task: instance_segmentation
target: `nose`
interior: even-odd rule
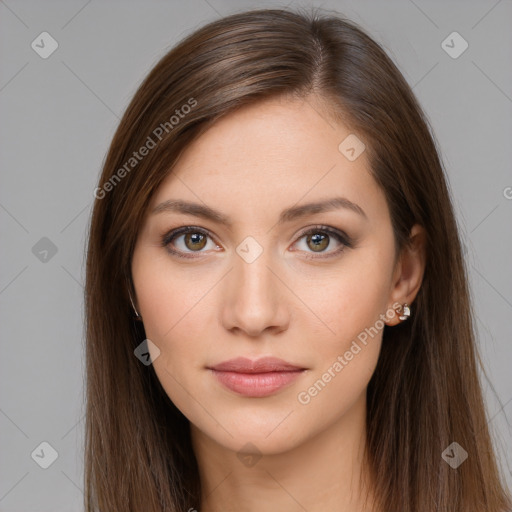
[[[278,277],[279,273],[270,260],[270,256],[264,251],[255,261],[248,263],[236,254],[234,258],[233,268],[226,277],[226,287],[223,291],[223,307],[222,320],[225,328],[233,332],[242,332],[252,338],[262,336],[266,331],[276,334],[288,328],[289,320],[289,312],[286,299],[286,288],[281,281],[282,277]]]

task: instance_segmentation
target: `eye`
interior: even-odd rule
[[[326,226],[317,226],[302,233],[302,234],[296,244],[304,239],[305,252],[309,252],[308,258],[321,258],[334,256],[342,252],[347,247],[352,247],[352,241],[347,235],[333,228]],[[338,248],[327,252],[326,249],[338,243]],[[323,254],[320,256],[312,256],[310,252]],[[334,238],[336,243],[332,243]]]
[[[162,246],[166,247],[169,252],[179,257],[188,258],[192,258],[196,257],[191,253],[197,253],[202,251],[207,245],[207,240],[211,236],[208,232],[201,228],[193,226],[187,226],[172,231],[162,237]],[[214,247],[218,247],[215,243]]]
[[[334,256],[340,253],[347,247],[352,247],[353,243],[350,237],[344,233],[328,226],[321,225],[311,228],[301,234],[298,240],[294,245],[305,239],[305,249],[300,249],[309,254],[305,257],[312,258],[325,258]],[[212,238],[209,232],[201,228],[194,226],[187,226],[173,230],[162,237],[162,246],[166,248],[171,254],[184,258],[192,258],[197,257],[192,253],[201,253],[203,249],[207,248],[208,238]],[[333,238],[338,246],[335,250],[327,251],[325,250],[333,245]],[[219,247],[216,243],[212,243],[214,249]],[[321,255],[311,255],[311,252],[316,253]]]

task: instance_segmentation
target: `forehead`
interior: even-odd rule
[[[340,144],[354,136],[347,126],[331,121],[322,111],[322,106],[313,99],[291,99],[273,98],[244,107],[223,117],[187,148],[168,177],[163,182],[152,198],[152,207],[170,198],[178,198],[202,202],[227,212],[243,209],[247,215],[260,213],[262,208],[281,211],[285,202],[287,207],[292,204],[341,195],[362,206],[365,211],[385,207],[384,196],[370,173],[365,152],[351,162],[340,150]]]

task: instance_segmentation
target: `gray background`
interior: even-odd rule
[[[85,234],[99,172],[118,121],[141,80],[162,55],[185,34],[218,17],[250,8],[287,5],[279,2],[210,0],[133,2],[67,1],[26,1],[0,0],[0,167],[1,171],[0,208],[1,243],[0,290],[1,351],[0,364],[0,511],[64,511],[82,510],[83,434],[83,295]],[[483,381],[491,426],[505,477],[512,484],[512,380],[509,369],[512,358],[512,171],[512,57],[512,1],[404,1],[382,2],[372,1],[288,2],[292,6],[317,5],[335,9],[363,26],[391,55],[415,91],[433,126],[445,164],[466,249],[482,356],[490,381]],[[60,46],[51,56],[44,60],[30,46],[43,30],[49,32]],[[58,452],[58,457],[48,469],[42,469],[30,455],[45,440]],[[440,45],[455,30],[470,44],[464,53],[454,60]],[[50,239],[57,249],[56,254],[42,252],[48,245]]]

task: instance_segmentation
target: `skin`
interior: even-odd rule
[[[267,511],[363,511],[361,475],[365,474],[362,456],[365,445],[366,388],[376,366],[381,345],[382,329],[378,330],[352,359],[306,404],[297,400],[348,351],[359,335],[385,315],[387,326],[399,323],[392,304],[412,303],[421,285],[424,269],[424,231],[417,224],[410,233],[413,241],[396,262],[393,232],[385,196],[370,174],[365,152],[351,162],[337,148],[351,132],[346,126],[328,121],[317,98],[311,96],[304,100],[278,98],[257,103],[227,115],[190,146],[153,197],[134,250],[132,274],[136,295],[133,300],[143,320],[147,336],[160,350],[152,365],[166,393],[190,421],[193,446],[200,467],[203,501],[201,512],[261,510],[263,502]],[[206,367],[238,356],[254,359],[264,356],[275,356],[307,369],[290,385],[265,398],[244,397],[222,386]],[[345,207],[276,224],[284,208],[342,195],[360,206],[367,218]],[[171,198],[205,204],[232,218],[231,228],[190,214],[171,212],[150,213],[153,207]],[[162,236],[181,226],[195,226],[211,232],[204,246],[179,234],[170,245],[194,258],[178,258],[161,245]],[[355,241],[347,247],[331,235],[320,253],[302,232],[321,224],[344,232]],[[247,236],[253,237],[264,251],[250,264],[235,251]],[[241,451],[255,458],[243,458]]]

